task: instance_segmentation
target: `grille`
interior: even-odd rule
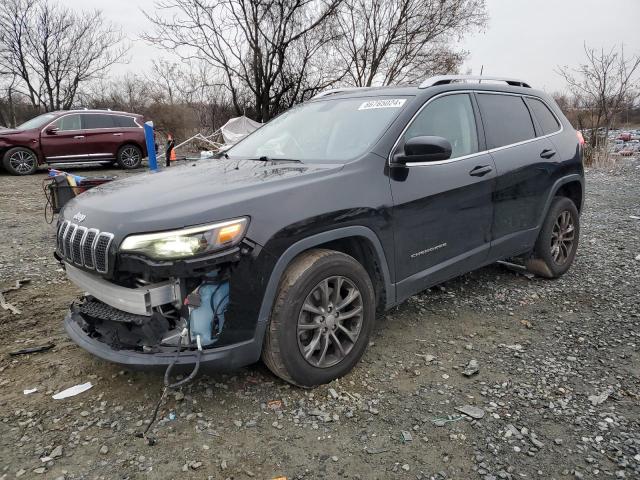
[[[106,273],[108,269],[108,251],[114,236],[110,233],[79,226],[68,221],[64,221],[59,227],[57,233],[57,243],[58,251],[68,262],[90,269],[94,269],[98,272],[102,273]]]

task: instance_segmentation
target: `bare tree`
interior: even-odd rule
[[[616,117],[625,109],[632,107],[637,101],[640,96],[640,85],[638,81],[638,74],[640,70],[640,55],[626,56],[623,46],[615,47],[608,51],[591,48],[585,44],[584,48],[586,57],[585,63],[573,68],[565,66],[558,68],[558,72],[565,80],[572,95],[579,111],[578,119],[581,124],[588,126],[590,146],[595,150],[601,148],[601,139],[606,139]],[[583,117],[588,114],[588,121]]]
[[[0,5],[0,75],[18,78],[15,90],[27,96],[33,106],[46,111],[71,108],[80,86],[86,82],[100,77],[114,64],[123,60],[126,49],[123,45],[123,34],[112,25],[104,20],[100,11],[75,13],[65,7],[46,0],[4,0]]]
[[[464,53],[453,50],[451,46],[452,40],[460,37],[469,30],[484,26],[487,20],[484,0],[345,0],[338,18],[339,27],[342,35],[338,51],[346,66],[348,82],[356,86],[387,85],[393,83],[411,82],[434,73],[450,73],[458,69],[464,57]]]
[[[156,0],[155,5],[156,13],[148,16],[156,30],[144,36],[148,41],[181,54],[184,59],[206,61],[212,68],[214,76],[220,75],[218,83],[227,89],[237,113],[242,113],[248,104],[252,106],[258,119],[264,121],[268,120],[291,104],[297,102],[336,81],[335,76],[313,75],[323,71],[319,63],[327,60],[320,55],[323,47],[335,41],[337,33],[329,24],[342,0]]]

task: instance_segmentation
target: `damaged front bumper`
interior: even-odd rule
[[[142,352],[133,350],[117,349],[89,335],[83,328],[85,321],[82,317],[81,313],[72,307],[64,321],[65,330],[71,339],[82,348],[101,359],[133,368],[150,369],[157,367],[166,367],[176,359],[176,351]],[[233,370],[257,362],[260,356],[261,348],[261,341],[255,338],[246,341],[204,350],[201,356],[200,362],[201,368],[209,368],[213,370]],[[193,365],[196,361],[196,350],[183,350],[176,363],[177,366]]]
[[[187,277],[176,275],[165,277],[157,275],[147,279],[135,278],[114,281],[64,262],[68,278],[84,292],[83,296],[72,304],[64,321],[65,329],[72,340],[84,349],[102,359],[129,367],[145,369],[166,366],[174,363],[179,344],[182,350],[175,365],[190,365],[197,362],[198,348],[202,348],[200,367],[218,370],[231,370],[259,361],[265,326],[240,309],[245,303],[236,302],[236,308],[229,308],[231,267],[229,263],[220,264],[206,273],[192,274]],[[234,294],[234,298],[243,298],[242,294]],[[242,292],[249,291],[241,287]]]
[[[87,293],[105,303],[125,312],[137,315],[152,316],[153,308],[167,304],[180,302],[180,286],[178,281],[167,281],[135,288],[127,288],[116,285],[96,275],[86,272],[66,263],[65,268],[68,278]]]

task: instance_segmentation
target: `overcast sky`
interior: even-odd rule
[[[470,53],[461,72],[470,68],[477,75],[484,64],[484,75],[502,75],[524,79],[535,87],[544,89],[550,92],[562,90],[563,81],[554,71],[558,65],[575,65],[583,59],[583,45],[585,40],[590,46],[607,49],[622,42],[629,53],[640,53],[640,0],[486,0],[490,18],[486,31],[465,37],[460,46]],[[75,9],[99,8],[103,10],[106,18],[122,26],[132,44],[129,64],[116,66],[112,71],[112,75],[120,75],[129,71],[136,72],[148,70],[151,60],[165,54],[139,39],[137,34],[151,28],[140,9],[152,6],[152,0],[64,0],[65,4]]]

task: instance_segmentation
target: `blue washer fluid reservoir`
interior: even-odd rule
[[[192,310],[190,314],[190,337],[194,341],[199,334],[202,346],[213,345],[217,340],[220,333],[224,325],[225,314],[229,298],[229,283],[225,281],[218,283],[207,283],[203,284],[197,289],[200,297],[200,306]]]

